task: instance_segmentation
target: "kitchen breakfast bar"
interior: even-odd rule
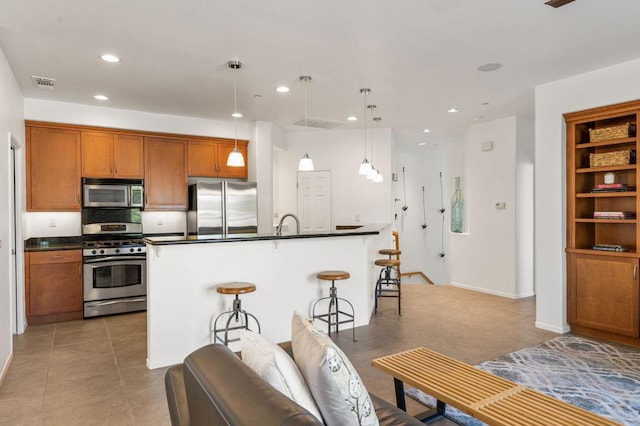
[[[258,235],[250,237],[216,238],[204,236],[154,237],[146,238],[148,299],[147,312],[147,367],[153,369],[183,362],[188,353],[213,341],[213,321],[220,313],[231,309],[233,296],[218,294],[216,285],[236,281],[254,283],[257,288],[255,292],[241,295],[242,308],[256,316],[260,322],[262,334],[276,342],[290,340],[290,322],[294,310],[310,317],[311,306],[317,299],[328,296],[330,283],[316,279],[316,273],[325,270],[344,270],[350,273],[350,279],[336,282],[339,296],[350,301],[355,308],[355,326],[367,325],[374,306],[374,289],[378,271],[373,265],[380,249],[391,245],[391,234],[389,225],[367,225],[360,228],[323,233],[303,233],[299,235]],[[318,321],[317,326],[326,331],[326,324]],[[349,324],[340,329],[351,334]],[[229,346],[238,351],[238,341]]]

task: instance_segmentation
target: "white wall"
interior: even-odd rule
[[[314,163],[315,170],[331,170],[332,185],[333,225],[383,223],[388,225],[391,221],[391,160],[392,134],[389,128],[375,129],[373,138],[376,146],[373,157],[373,163],[383,175],[384,183],[372,183],[357,173],[364,151],[364,132],[360,130],[328,130],[297,132],[291,132],[287,134],[286,150],[275,150],[274,155],[274,184],[277,188],[274,192],[274,212],[280,217],[285,213],[297,212],[297,193],[296,184],[298,163],[304,152],[308,152]]]
[[[13,314],[11,282],[12,262],[10,237],[12,225],[11,221],[11,188],[13,179],[11,175],[11,144],[9,134],[23,148],[17,151],[17,161],[24,162],[24,137],[23,104],[22,96],[12,71],[7,62],[4,52],[0,49],[0,90],[1,95],[0,102],[0,199],[0,237],[2,244],[0,248],[0,371],[0,378],[5,373],[12,355],[12,341],[11,318]],[[18,268],[22,270],[23,260],[19,259]],[[24,207],[24,199],[20,204]],[[20,184],[23,192],[24,185]]]
[[[526,249],[518,251],[516,225],[517,212],[516,195],[519,191],[517,184],[518,120],[515,116],[503,119],[474,125],[469,130],[465,144],[464,174],[462,184],[466,207],[466,232],[460,234],[450,233],[450,243],[451,281],[453,285],[502,296],[516,298],[533,295],[531,284],[518,283],[518,272],[521,265],[526,264],[531,269],[532,259],[519,259],[518,254],[527,255]],[[493,142],[493,149],[489,151],[482,151],[481,147],[484,142]],[[501,210],[496,208],[496,203],[505,203],[506,208]],[[519,143],[531,143],[530,137]],[[453,185],[453,176],[449,176],[449,184]],[[520,232],[533,232],[522,228]],[[529,189],[528,194],[530,198],[533,192]],[[521,125],[526,125],[528,121],[522,121]]]
[[[402,253],[402,272],[422,272],[436,284],[448,284],[446,257],[448,250],[448,218],[450,193],[447,186],[448,176],[446,168],[447,153],[446,149],[404,144],[397,144],[394,170],[397,174],[397,181],[392,183],[393,200],[394,228],[398,231]],[[421,284],[426,282],[415,274],[412,278],[403,277],[403,283]],[[443,216],[440,212],[443,202],[446,209],[443,235]],[[442,192],[440,182],[440,173],[442,173]],[[445,258],[440,256],[441,251],[445,253]],[[423,204],[423,186],[424,188],[424,207]],[[406,201],[404,195],[406,186]],[[426,223],[426,229],[421,228]],[[402,209],[406,204],[407,210]]]
[[[640,59],[638,59],[536,87],[535,160],[536,165],[535,182],[535,283],[537,298],[537,327],[557,332],[565,332],[570,329],[566,321],[566,265],[564,252],[566,231],[566,184],[565,165],[566,155],[564,122],[562,114],[631,100],[640,99]]]

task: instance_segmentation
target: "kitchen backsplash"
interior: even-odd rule
[[[81,216],[80,212],[28,212],[24,213],[23,228],[23,235],[24,239],[43,237],[81,236]],[[142,212],[143,232],[146,234],[169,233],[186,233],[186,212],[180,211],[153,211],[153,212]]]

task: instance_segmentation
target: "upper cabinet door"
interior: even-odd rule
[[[82,131],[82,177],[94,177],[98,178],[113,177],[114,173],[113,154],[113,147],[114,135],[111,133],[87,131]]]
[[[219,173],[219,177],[232,178],[242,178],[246,179],[248,176],[248,172],[247,141],[238,141],[237,145],[240,152],[242,153],[245,163],[245,167],[230,167],[225,164],[229,155],[233,150],[235,146],[235,142],[228,142],[218,142],[218,151]]]
[[[81,204],[80,196],[81,176],[81,137],[79,131],[62,129],[27,126],[27,148],[26,152],[27,180],[27,211],[79,211]]]
[[[121,178],[136,178],[143,179],[144,173],[143,136],[117,134],[114,136],[113,147],[114,171],[114,177]]]
[[[187,144],[186,140],[155,137],[145,137],[144,142],[145,172],[145,210],[187,210],[187,184],[186,161]]]
[[[135,135],[115,134],[110,132],[82,131],[82,177],[109,178],[143,178],[144,174],[143,149],[143,137]]]
[[[201,177],[218,177],[217,143],[211,141],[189,140],[188,143],[188,176]]]

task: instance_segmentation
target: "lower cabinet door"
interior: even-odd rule
[[[570,323],[595,329],[632,337],[639,337],[639,301],[638,278],[638,259],[614,256],[596,255],[568,254],[567,282],[568,302],[568,318]]]

